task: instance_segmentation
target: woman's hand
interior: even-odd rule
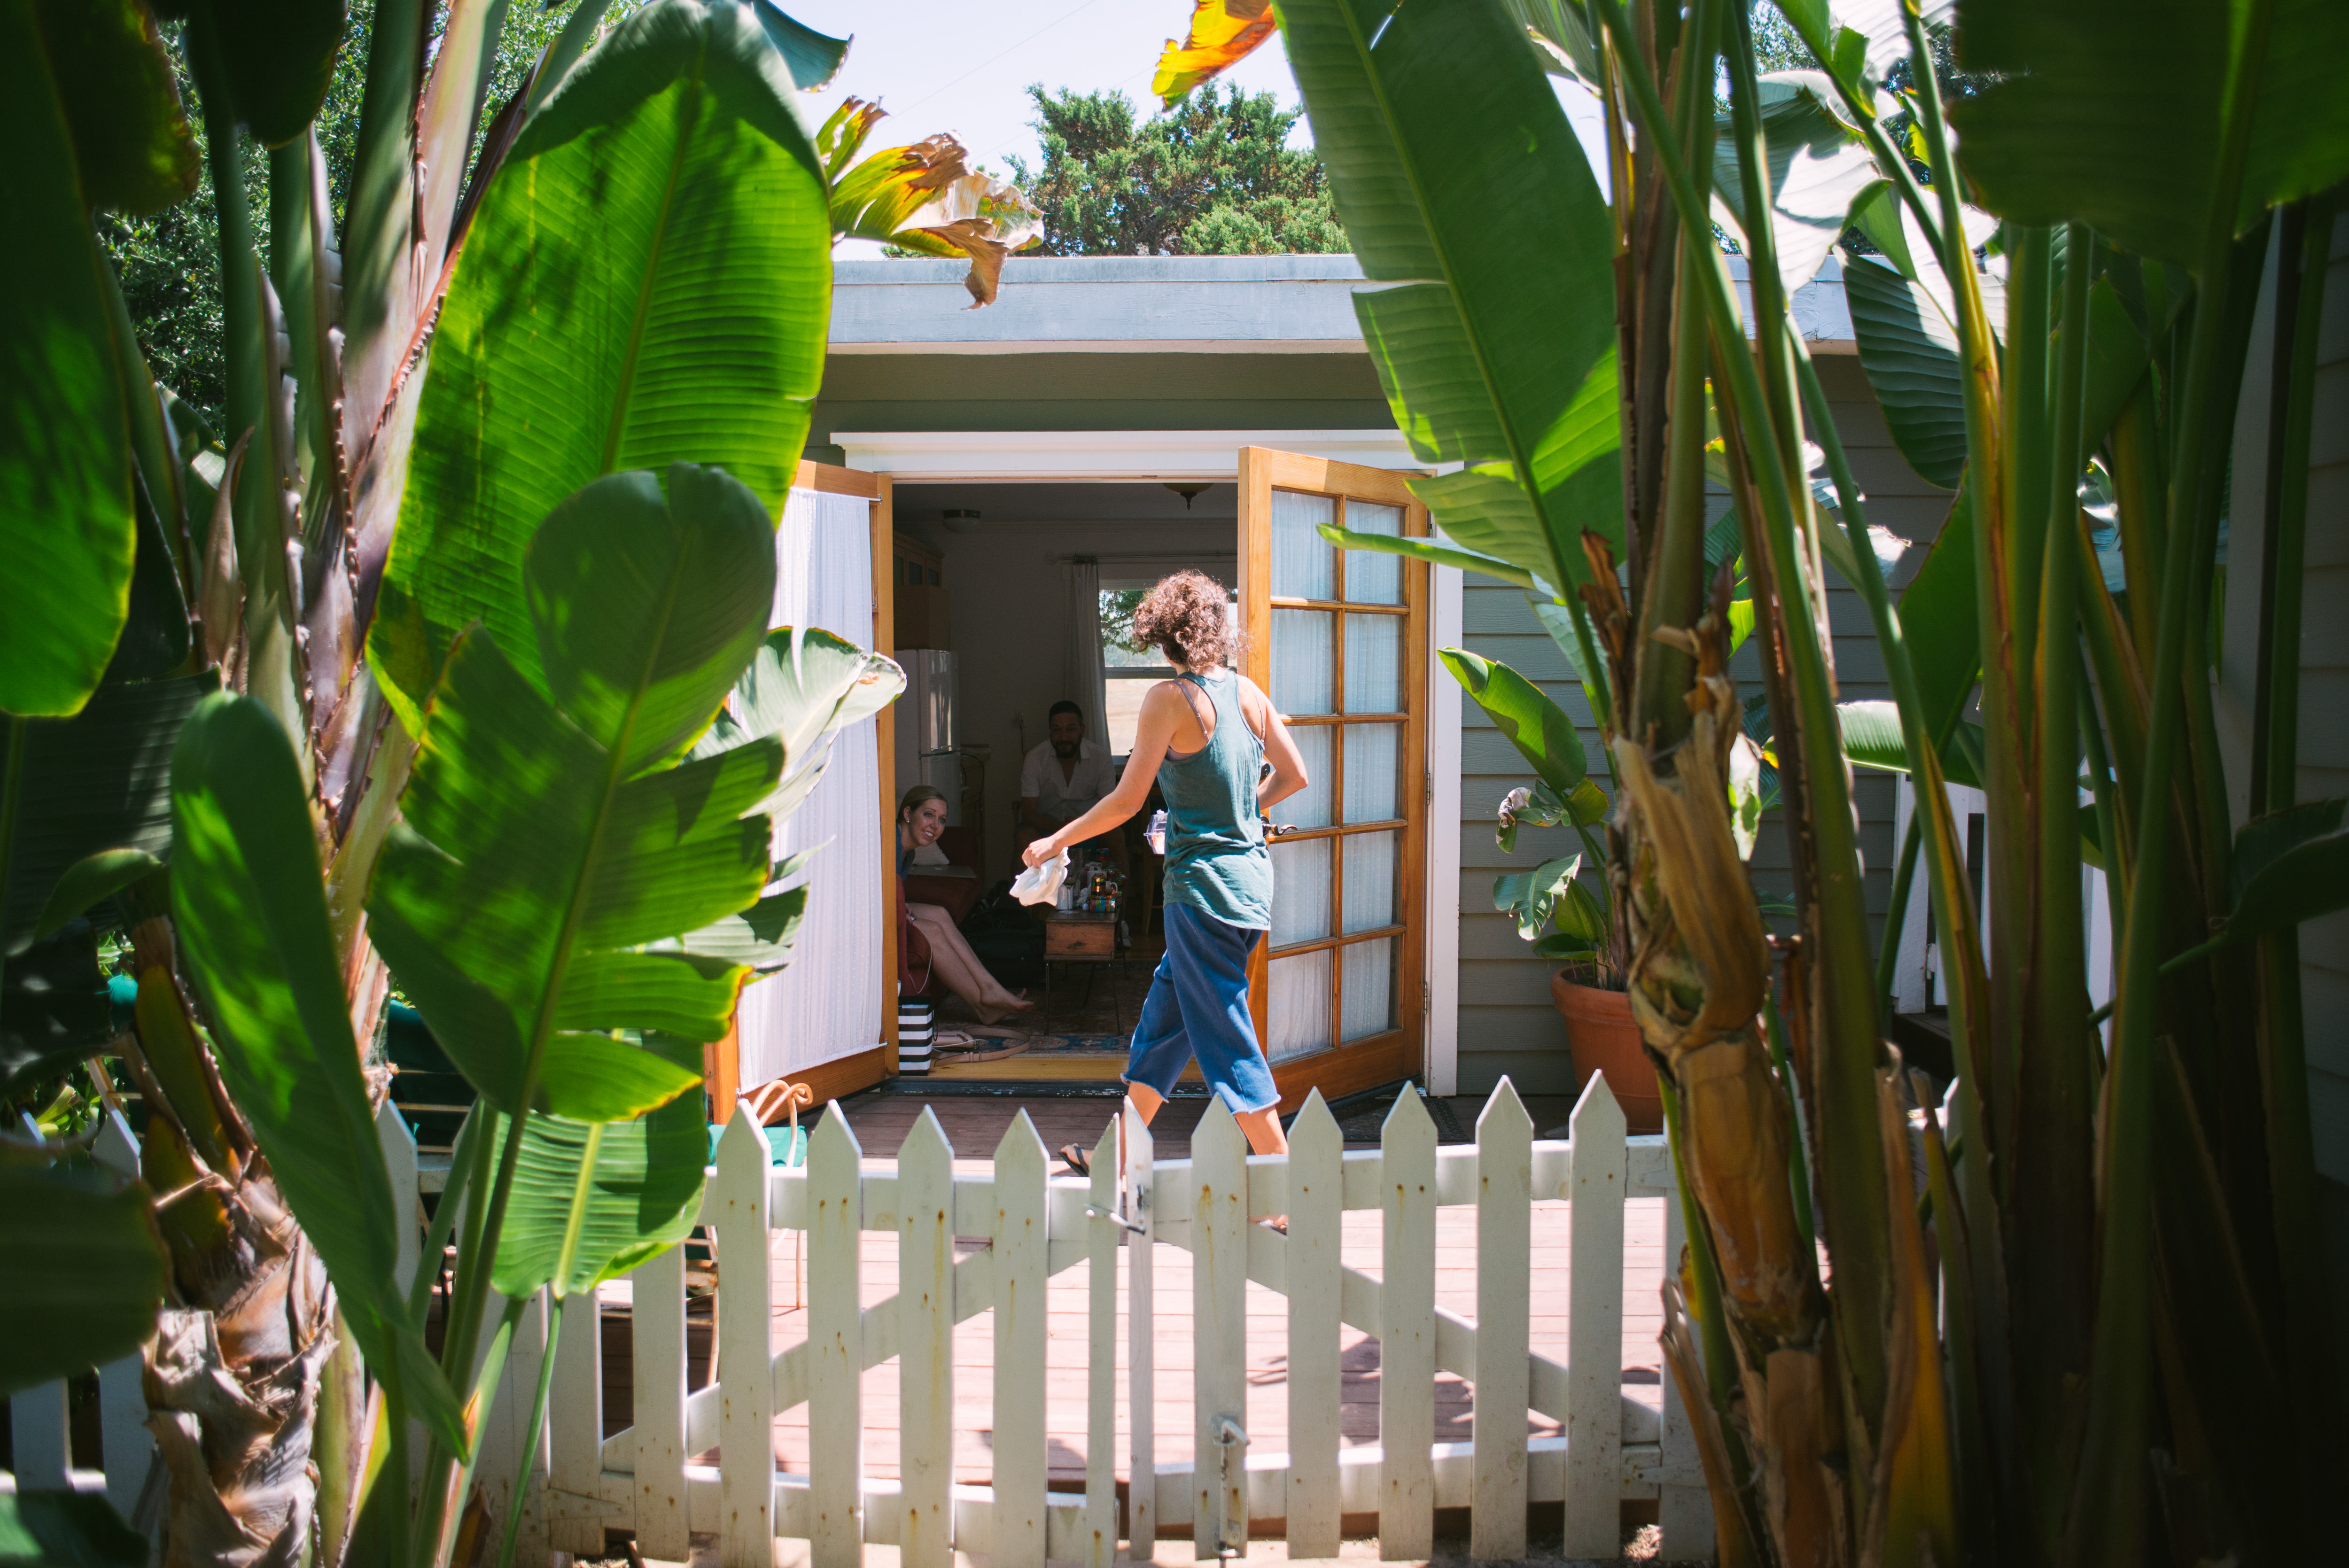
[[[1032,869],[1056,857],[1064,851],[1055,836],[1031,841],[1023,851],[1023,860],[1026,866]]]

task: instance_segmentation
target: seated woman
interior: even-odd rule
[[[947,911],[936,904],[906,901],[904,911],[928,944],[930,963],[936,976],[975,1010],[981,1023],[993,1025],[1009,1016],[1031,1010],[1037,1004],[1003,987],[978,958]],[[915,850],[936,842],[946,827],[947,808],[942,792],[926,784],[910,788],[901,801],[898,819],[898,865],[901,881],[910,866]]]

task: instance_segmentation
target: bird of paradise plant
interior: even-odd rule
[[[2349,50],[2349,11],[2288,0],[2124,6],[2097,0],[1784,0],[1811,66],[1767,77],[1756,68],[1748,0],[1469,0],[1442,8],[1363,0],[1278,0],[1272,7],[1366,278],[1355,306],[1399,424],[1421,460],[1458,469],[1413,483],[1450,541],[1417,552],[1525,584],[1590,686],[1619,794],[1606,838],[1636,1013],[1664,1091],[1690,1243],[1666,1291],[1666,1361],[1695,1423],[1725,1563],[2303,1562],[2321,1554],[2345,1468],[2318,1239],[2294,924],[2344,902],[2343,803],[2295,800],[2296,560],[2306,532],[2305,485],[2278,484],[2268,500],[2255,625],[2229,629],[2258,650],[2249,820],[2234,820],[2210,690],[2210,603],[2234,409],[2268,252],[2296,304],[2276,311],[2271,474],[2303,474],[2328,191],[2349,173],[2349,110],[2313,65]],[[1864,897],[1847,750],[1909,768],[1949,995],[1958,1077],[1937,1101],[1892,1048]],[[1854,225],[1872,242],[1846,262],[1862,359],[1905,457],[1958,493],[1925,567],[1897,603],[1883,579],[1851,470],[1787,302]],[[1741,729],[1726,586],[1702,550],[1708,423],[1736,517],[1796,883],[1796,934],[1765,944],[1732,831],[1731,752]],[[1829,565],[1865,600],[1883,653],[1898,746],[1839,707],[1825,608]],[[2080,871],[2085,841],[2107,870],[2118,985],[2109,1040],[2091,1016]],[[1976,903],[1943,784],[1961,770],[1988,795],[1987,920]],[[1606,116],[1600,168],[1578,146],[1543,72],[1578,77]],[[2107,584],[2081,505],[2087,480],[2113,497],[2127,585]],[[1957,61],[1983,85],[1945,113],[1933,34],[1953,24]],[[1523,1521],[1477,1519],[1476,1555],[1522,1552]],[[1745,255],[1755,333],[1749,336],[1714,223]],[[1775,995],[1789,1047],[1775,1063],[1757,1017]],[[1228,65],[1256,41],[1194,36]]]

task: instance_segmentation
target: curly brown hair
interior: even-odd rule
[[[1226,588],[1205,573],[1191,569],[1164,578],[1148,592],[1132,614],[1133,638],[1158,646],[1172,662],[1194,669],[1232,662],[1237,651],[1237,638],[1230,620]]]

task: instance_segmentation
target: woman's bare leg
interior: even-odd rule
[[[953,989],[980,1013],[982,1022],[993,1024],[1009,1013],[1030,1011],[1036,1004],[1006,990],[979,960],[942,907],[923,903],[908,903],[907,912],[930,944],[933,958]]]
[[[1286,1154],[1289,1149],[1276,1106],[1255,1111],[1237,1113],[1235,1118],[1248,1142],[1252,1152],[1259,1155]],[[1164,1102],[1163,1098],[1147,1086],[1127,1082],[1127,1094],[1143,1125],[1148,1127]]]
[[[932,959],[936,973],[952,993],[972,1006],[983,1022],[991,1023],[1006,1014],[989,998],[987,975],[983,970],[974,974],[970,965],[960,954],[948,948],[933,947]]]
[[[1276,1105],[1257,1111],[1237,1113],[1235,1119],[1248,1141],[1252,1152],[1259,1155],[1286,1154],[1288,1150],[1288,1144],[1279,1120],[1278,1109]]]

